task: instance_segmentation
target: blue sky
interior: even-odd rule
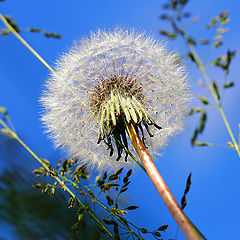
[[[186,122],[185,132],[171,140],[162,157],[157,159],[156,164],[176,199],[180,201],[188,174],[192,171],[192,184],[188,198],[186,212],[189,217],[208,239],[237,239],[239,235],[240,195],[239,181],[240,183],[240,160],[233,150],[221,147],[191,148],[190,139],[198,120],[189,117]],[[73,41],[78,40],[99,28],[111,29],[118,26],[148,31],[158,39],[167,40],[158,35],[158,30],[166,28],[165,24],[158,20],[162,10],[161,6],[165,1],[150,0],[92,1],[70,1],[45,0],[39,1],[14,0],[0,3],[1,14],[13,16],[21,28],[34,27],[61,34],[63,40],[47,39],[38,34],[33,34],[23,31],[22,35],[40,54],[52,67],[58,56],[72,45]],[[40,157],[56,160],[65,154],[61,151],[55,150],[43,130],[39,119],[40,105],[38,100],[41,94],[44,82],[48,75],[48,71],[12,34],[5,39],[0,37],[0,81],[1,85],[0,105],[6,107],[19,134]],[[141,207],[133,213],[129,214],[129,218],[133,220],[137,225],[147,227],[152,230],[163,224],[170,224],[171,228],[167,234],[169,238],[174,238],[177,227],[147,176],[140,170],[136,169],[134,173],[134,180],[131,184],[127,197],[131,203]],[[201,48],[201,56],[208,61],[219,54],[223,54],[227,48],[235,49],[239,47],[240,34],[239,29],[239,16],[240,2],[232,0],[226,1],[207,0],[201,1],[191,0],[187,8],[194,15],[200,15],[200,20],[196,27],[191,27],[194,34],[198,37],[204,36],[204,26],[213,17],[223,10],[229,9],[230,13],[229,31],[224,38],[224,44],[218,53],[214,51],[212,57],[206,48]],[[240,115],[238,104],[240,99],[238,79],[239,73],[239,55],[233,61],[229,78],[235,82],[236,86],[224,94],[224,107],[236,137],[238,134],[238,126]],[[223,144],[230,140],[218,111],[213,108],[209,115],[207,127],[204,134],[199,140]],[[186,61],[191,88],[195,93],[199,93],[196,83],[201,77],[195,66]],[[182,41],[173,41],[168,44],[170,49],[185,53],[187,48]],[[222,78],[221,72],[208,69],[213,79]],[[180,230],[176,239],[185,239]],[[7,163],[1,158],[0,166],[6,167]],[[6,225],[0,225],[0,238],[4,229]],[[36,163],[27,166],[31,171]],[[7,235],[8,239],[14,239],[13,235]],[[0,22],[0,27],[4,26]]]

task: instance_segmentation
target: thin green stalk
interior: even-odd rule
[[[236,151],[237,151],[239,158],[240,156],[240,150],[238,145],[236,141],[230,126],[228,121],[221,104],[217,95],[212,86],[210,79],[207,74],[206,71],[206,70],[200,58],[194,45],[192,44],[188,44],[190,49],[199,68],[207,84],[209,89],[213,96],[217,104],[217,108],[218,108],[225,125],[232,141]]]
[[[88,196],[89,197],[97,203],[107,211],[111,214],[115,216],[114,217],[126,227],[129,231],[130,232],[134,235],[140,240],[143,240],[143,238],[135,233],[128,225],[125,225],[127,224],[123,221],[121,220],[123,219],[119,218],[119,216],[114,214],[103,204],[96,199],[92,197],[93,196],[87,194]]]
[[[8,22],[4,16],[0,13],[0,18],[2,21],[15,36],[19,39],[21,43],[29,49],[42,63],[53,73],[53,70],[45,61],[29,44],[22,38]]]
[[[119,216],[112,213],[111,210],[108,209],[104,204],[97,200],[97,198],[95,198],[90,195],[86,193],[86,197],[87,196],[90,198],[105,210],[111,214],[114,215],[115,218],[120,222],[131,232],[137,237],[139,238],[137,239],[144,240],[141,238],[142,237],[138,235],[127,225],[126,224],[120,217],[119,219]],[[68,182],[77,190],[78,190],[74,185],[71,180],[67,179],[68,178],[63,177],[64,180]],[[90,189],[86,186],[82,186],[85,188],[89,191]]]
[[[76,200],[87,212],[92,218],[95,222],[99,224],[99,225],[112,239],[116,240],[116,239],[106,228],[88,207],[83,204],[69,188],[65,185],[63,181],[61,181],[59,177],[55,176],[52,177],[59,183],[59,184],[63,186],[64,190],[66,190],[72,198]],[[47,172],[51,172],[51,170],[46,163],[37,156],[24,142],[20,139],[18,135],[9,128],[5,123],[5,122],[0,119],[0,124],[4,127],[6,131],[5,133],[10,135],[16,140],[33,156],[44,168]]]
[[[51,73],[54,73],[54,71],[46,61],[30,46],[15,30],[7,21],[2,14],[0,14],[0,18],[3,22],[11,31],[24,46],[28,48],[33,55],[36,56],[37,59],[49,69]],[[86,109],[92,114],[93,114],[91,110],[83,101],[79,98],[73,90],[73,89],[68,86],[66,86],[68,90],[72,92],[72,94],[76,96]]]

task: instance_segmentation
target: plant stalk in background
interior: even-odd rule
[[[222,55],[210,63],[213,66],[219,68],[224,71],[224,80],[221,84],[220,79],[216,80],[212,79],[206,70],[206,63],[203,62],[200,56],[198,49],[199,46],[207,45],[211,44],[210,50],[218,49],[223,43],[223,36],[229,29],[225,26],[229,21],[229,11],[225,10],[211,20],[206,26],[206,30],[216,30],[213,39],[204,38],[200,39],[195,39],[189,30],[189,22],[185,22],[192,14],[186,10],[187,5],[189,1],[181,1],[177,0],[175,1],[167,1],[167,3],[163,5],[164,12],[160,17],[160,19],[169,23],[172,29],[170,32],[165,30],[160,30],[160,34],[164,35],[170,39],[177,39],[177,37],[182,37],[189,49],[187,55],[191,61],[195,63],[198,69],[200,70],[204,80],[204,83],[200,82],[200,86],[206,88],[213,98],[215,107],[217,108],[225,125],[227,131],[230,137],[231,141],[227,142],[227,146],[235,150],[240,158],[240,143],[234,135],[231,127],[223,108],[222,92],[233,87],[234,86],[234,82],[227,79],[229,73],[230,65],[238,50],[232,50],[228,49],[226,54]],[[193,146],[212,146],[212,143],[197,141],[198,136],[203,133],[207,120],[207,106],[211,106],[211,101],[205,97],[199,96],[199,99],[203,106],[195,109],[192,109],[191,114],[197,113],[201,113],[200,125],[195,130],[191,142]],[[197,22],[197,18],[192,18],[190,23],[193,24]]]
[[[11,137],[19,142],[33,157],[37,162],[39,162],[48,173],[51,173],[53,178],[62,186],[64,190],[68,192],[68,194],[80,204],[88,213],[95,222],[101,226],[104,231],[108,234],[110,238],[115,239],[114,237],[106,228],[90,209],[81,202],[76,196],[64,183],[57,175],[55,176],[53,171],[49,168],[48,164],[38,157],[24,142],[20,139],[18,135],[7,126],[5,122],[0,119],[0,126],[1,124],[4,128],[5,129],[1,129],[3,133]]]

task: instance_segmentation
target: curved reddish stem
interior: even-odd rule
[[[184,213],[176,201],[160,174],[152,160],[147,150],[136,131],[136,130],[132,124],[126,124],[127,130],[131,141],[135,149],[145,168],[147,173],[154,185],[161,197],[168,209],[178,225],[189,240],[198,240],[202,239],[198,231]]]

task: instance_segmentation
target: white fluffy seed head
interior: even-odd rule
[[[69,52],[62,55],[58,62],[54,72],[47,82],[45,91],[41,99],[44,110],[42,119],[50,136],[53,140],[56,146],[66,149],[70,156],[78,157],[82,163],[87,163],[101,170],[109,167],[115,169],[125,164],[133,165],[134,161],[129,157],[123,157],[123,148],[119,145],[119,141],[132,152],[133,148],[125,131],[125,122],[133,123],[138,130],[150,153],[157,154],[160,148],[165,146],[169,137],[181,130],[183,126],[182,118],[187,112],[190,94],[184,70],[177,54],[168,52],[162,44],[142,33],[119,29],[110,32],[102,31],[92,34],[89,39],[85,39],[75,45]]]

